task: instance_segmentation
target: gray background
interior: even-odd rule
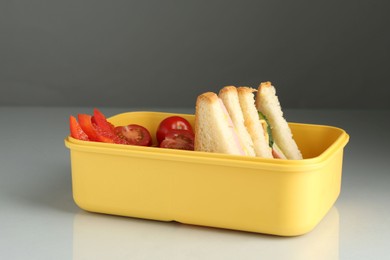
[[[193,107],[197,95],[206,91],[217,91],[224,85],[247,85],[256,87],[260,81],[270,80],[276,85],[283,107],[288,108],[390,108],[389,101],[388,75],[390,57],[389,14],[389,1],[259,1],[79,1],[27,0],[11,1],[0,1],[0,106],[49,106],[176,107]]]

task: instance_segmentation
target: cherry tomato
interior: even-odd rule
[[[194,135],[192,131],[186,130],[171,129],[166,135],[164,140],[160,143],[160,147],[163,148],[177,149],[186,150],[194,150]]]
[[[70,116],[70,132],[72,137],[81,140],[88,141],[89,139],[87,135],[82,129],[74,116]]]
[[[164,140],[168,132],[173,129],[180,130],[186,130],[192,133],[193,133],[193,131],[190,123],[185,119],[179,116],[170,116],[161,121],[157,130],[156,134],[157,140],[159,144]]]
[[[144,127],[136,124],[129,124],[131,125],[123,126],[119,126],[115,127],[115,131],[118,136],[122,138],[128,142],[128,144],[134,145],[147,146],[151,146],[152,144],[152,139],[151,135],[148,130]]]

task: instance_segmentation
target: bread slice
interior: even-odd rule
[[[218,95],[224,104],[229,114],[237,132],[238,136],[245,151],[247,156],[257,156],[254,149],[254,145],[250,135],[244,123],[244,117],[241,108],[236,87],[232,86],[226,86],[220,90],[219,95]]]
[[[270,148],[267,140],[262,126],[259,117],[258,112],[255,106],[254,92],[256,92],[256,90],[252,88],[246,87],[238,87],[237,90],[240,104],[244,117],[244,123],[252,139],[256,156],[260,157],[269,158],[273,158],[272,149]]]
[[[194,125],[195,138],[194,145],[195,151],[200,151],[231,154],[240,155],[245,155],[244,151],[230,117],[223,103],[214,92],[207,92],[198,96],[196,103],[195,114],[195,127]]]
[[[258,91],[256,97],[256,106],[258,110],[264,114],[267,118],[271,126],[272,135],[275,143],[277,144],[287,158],[288,159],[302,159],[302,155],[294,139],[293,138],[291,130],[287,122],[283,116],[283,114],[279,100],[276,95],[276,91],[274,87],[270,82],[262,82],[258,88]]]

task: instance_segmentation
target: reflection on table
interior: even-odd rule
[[[81,211],[75,215],[73,229],[73,260],[88,259],[142,259],[149,258],[160,259],[163,255],[170,259],[260,259],[264,257],[272,259],[323,259],[330,260],[339,258],[339,214],[337,208],[333,207],[315,229],[309,233],[298,237],[281,237],[245,232],[187,225],[174,222],[164,222],[106,215],[85,212]],[[210,248],[210,244],[215,245]]]

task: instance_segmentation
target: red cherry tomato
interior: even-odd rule
[[[128,144],[134,145],[147,146],[151,146],[152,144],[152,139],[151,135],[148,130],[144,127],[136,124],[129,124],[131,125],[123,126],[119,126],[115,127],[115,131],[118,136],[122,138],[128,142]]]
[[[193,133],[193,131],[190,123],[185,119],[179,116],[171,116],[161,121],[158,128],[157,127],[156,137],[159,144],[164,140],[168,132],[173,129],[176,130],[186,130],[192,133]]]
[[[186,150],[194,150],[194,133],[188,130],[183,130],[171,129],[166,135],[164,140],[160,143],[160,147],[163,148],[177,149]]]

